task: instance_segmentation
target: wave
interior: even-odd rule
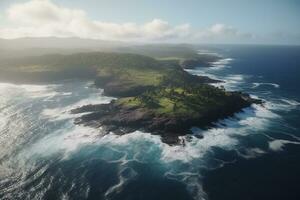
[[[256,88],[263,85],[273,86],[274,88],[278,88],[281,86],[279,84],[273,83],[265,83],[261,82],[263,83],[253,83],[253,87],[251,88]]]
[[[209,67],[204,69],[202,68],[197,68],[195,69],[187,69],[186,71],[194,75],[203,76],[207,76],[212,79],[217,80],[218,80],[221,82],[209,84],[217,87],[221,87],[222,85],[225,89],[230,90],[235,90],[239,89],[241,85],[246,81],[244,80],[252,77],[248,75],[238,74],[220,75],[212,73]]]
[[[299,102],[295,100],[282,98],[281,100],[280,98],[281,101],[287,103],[288,105],[295,106],[299,106],[300,104],[300,102]]]
[[[63,127],[56,135],[61,135],[61,132],[68,132],[60,141],[65,141],[64,145],[57,145],[60,146],[65,147],[72,151],[76,149],[73,145],[77,146],[78,143],[95,143],[99,145],[107,145],[116,148],[125,147],[135,155],[131,157],[144,163],[144,155],[151,155],[150,151],[160,151],[160,160],[167,163],[177,161],[179,161],[187,163],[194,159],[204,157],[206,153],[208,153],[212,147],[232,148],[239,143],[235,137],[237,135],[246,135],[265,128],[268,126],[268,121],[280,117],[262,106],[254,105],[252,107],[244,109],[242,112],[238,113],[233,117],[218,121],[215,125],[215,128],[211,128],[207,130],[196,128],[191,129],[195,135],[189,136],[182,136],[181,139],[186,141],[184,145],[170,146],[164,143],[162,143],[159,136],[146,133],[140,131],[136,131],[132,133],[120,136],[112,133],[107,135],[101,135],[101,130],[92,129],[86,127],[69,125],[69,128]],[[204,139],[199,139],[196,135],[202,135]],[[47,138],[45,143],[49,143]],[[68,129],[71,131],[64,131]],[[139,152],[135,150],[140,149]]]
[[[197,67],[199,68],[191,69],[186,69],[184,70],[194,75],[203,76],[208,76],[213,79],[216,80],[218,80],[223,81],[216,75],[210,74],[207,72],[208,68],[205,68],[205,69],[201,67]]]
[[[297,109],[300,105],[300,103],[298,101],[291,99],[282,98],[278,98],[276,99],[272,99],[271,101],[267,101],[266,100],[265,105],[269,110],[278,111],[283,111],[288,112],[292,110]],[[257,96],[256,98],[258,98]]]
[[[44,91],[48,89],[49,87],[54,86],[56,85],[38,85],[24,84],[20,84],[6,83],[2,83],[4,82],[0,83],[0,89],[15,88],[21,88],[29,92],[35,92]]]
[[[224,78],[227,80],[227,79],[236,81],[240,81],[244,80],[245,75],[239,74],[230,74],[232,75],[228,75]]]
[[[216,126],[215,128],[211,128],[207,130],[197,129],[193,130],[195,135],[199,134],[203,136],[203,139],[199,139],[196,137],[192,137],[192,139],[187,139],[186,146],[182,146],[166,147],[164,151],[163,156],[164,160],[169,161],[180,160],[184,162],[189,162],[193,159],[203,157],[213,147],[219,147],[223,148],[228,149],[232,148],[238,144],[238,141],[235,136],[238,135],[247,135],[263,129],[268,128],[269,120],[280,117],[263,106],[253,105],[252,107],[244,109],[242,112],[235,114],[234,117],[221,120],[215,124]]]
[[[229,64],[235,59],[231,58],[224,58],[224,56],[220,54],[215,52],[211,52],[207,50],[198,50],[198,53],[196,54],[203,55],[211,55],[216,56],[221,58],[213,62],[210,62],[210,65],[213,67],[208,67],[212,70],[219,70],[225,67],[228,67],[228,63]]]
[[[223,67],[228,66],[228,64],[229,64],[235,59],[231,58],[222,58],[224,59],[220,59],[214,62],[209,63],[211,64],[212,67],[213,65],[212,69],[219,69]]]
[[[42,111],[41,115],[53,121],[69,119],[80,116],[88,113],[71,114],[70,112],[71,110],[85,105],[94,104],[103,104],[107,103],[116,98],[103,96],[103,92],[101,90],[100,92],[95,94],[95,93],[89,95],[87,98],[83,99],[80,100],[72,104],[71,105],[53,108],[46,108]]]
[[[198,49],[197,54],[202,55],[214,55],[220,57],[222,57],[222,55],[216,52],[212,52],[208,50],[199,50]]]
[[[59,94],[59,93],[54,91],[56,87],[60,86],[57,84],[40,85],[20,84],[4,83],[0,83],[0,90],[7,95],[14,95],[15,93],[16,92],[26,96],[30,98],[41,98],[46,97],[50,98],[55,96]]]
[[[50,134],[42,138],[35,143],[31,145],[31,147],[27,149],[23,153],[23,157],[29,156],[30,157],[41,157],[50,156],[54,154],[59,152],[64,153],[65,160],[70,154],[79,150],[82,145],[92,144],[97,142],[101,135],[103,136],[103,132],[99,129],[89,128],[91,127],[78,126],[74,125],[72,121],[68,121],[64,126]]]
[[[248,148],[241,152],[242,151],[237,151],[237,154],[241,157],[245,158],[246,159],[250,159],[257,158],[257,157],[267,153],[267,152],[259,148],[255,147],[253,148]],[[221,167],[224,166],[223,164]]]
[[[247,78],[251,77],[252,76],[241,74],[229,74],[225,75],[219,72],[219,71],[224,69],[230,67],[229,64],[235,59],[231,58],[223,58],[219,60],[211,63],[213,67],[200,67],[193,69],[186,69],[186,71],[194,75],[203,76],[207,76],[212,79],[221,81],[218,83],[212,83],[211,85],[215,86],[216,87],[223,87],[227,90],[236,90],[240,88],[241,84],[243,84]]]
[[[227,90],[231,91],[235,90],[239,90],[242,85],[243,84],[245,83],[245,79],[251,78],[250,77],[249,75],[237,74],[222,75],[218,75],[218,76],[210,74],[205,74],[208,75],[210,77],[215,77],[218,79],[216,80],[221,80],[222,82],[210,84],[216,87],[223,87]]]
[[[287,140],[276,139],[274,140],[269,142],[269,148],[274,151],[282,151],[285,145],[287,144],[291,144],[300,145],[300,142],[293,141]]]

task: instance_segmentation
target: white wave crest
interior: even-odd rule
[[[284,146],[287,144],[294,144],[299,145],[300,143],[300,142],[286,140],[282,140],[278,139],[279,140],[274,140],[269,142],[269,148],[274,151],[282,151]]]
[[[89,96],[74,103],[70,105],[62,107],[54,108],[47,108],[43,110],[41,114],[45,117],[46,117],[53,121],[59,120],[70,119],[81,115],[84,113],[74,115],[70,113],[71,110],[85,105],[100,104],[105,104],[116,98],[104,96],[103,94],[103,90],[98,89],[100,90],[96,93],[93,93],[89,95]]]
[[[194,159],[203,157],[214,147],[220,147],[226,149],[231,149],[238,145],[238,141],[235,136],[238,135],[245,135],[250,134],[267,127],[268,125],[268,121],[279,116],[261,106],[255,105],[250,108],[244,109],[244,111],[236,114],[235,118],[230,118],[217,122],[216,127],[207,130],[197,129],[193,129],[195,135],[199,134],[203,136],[203,140],[193,136],[184,136],[180,138],[186,141],[184,145],[170,146],[164,143],[162,143],[159,136],[138,131],[128,134],[120,136],[113,134],[109,134],[102,137],[98,138],[96,143],[102,145],[108,145],[111,147],[119,148],[121,147],[133,152],[136,155],[132,156],[138,161],[143,162],[145,155],[155,154],[156,156],[159,151],[161,161],[169,163],[170,162],[179,161],[187,163]]]
[[[267,101],[265,104],[265,108],[266,106],[269,110],[280,111],[287,111],[287,112],[297,108],[300,106],[300,103],[298,101],[290,99],[282,98],[280,99],[275,99],[271,101]]]
[[[216,123],[217,127],[206,130],[196,129],[195,134],[203,135],[203,139],[199,139],[193,136],[191,142],[186,142],[186,146],[165,146],[163,153],[163,159],[168,162],[176,160],[180,160],[184,162],[188,162],[196,158],[204,157],[206,153],[210,151],[212,147],[220,147],[226,149],[230,149],[235,147],[238,143],[238,142],[235,136],[238,135],[247,135],[253,133],[255,133],[259,130],[265,129],[268,125],[268,122],[274,118],[280,117],[263,106],[254,105],[250,108],[243,109],[243,112],[237,113],[234,118],[228,118],[220,121]]]
[[[255,158],[261,155],[266,153],[265,151],[259,148],[248,148],[250,149],[246,149],[245,152],[243,152],[237,151],[239,156],[240,156],[247,159]]]
[[[213,66],[212,69],[214,68],[223,67],[224,67],[231,63],[233,60],[232,58],[226,58],[218,60],[214,62],[209,63]]]
[[[66,153],[66,157],[72,152],[76,151],[82,145],[95,143],[102,134],[101,129],[96,129],[88,127],[74,125],[71,121],[65,125],[65,126],[51,134],[48,135],[42,138],[32,145],[23,155],[32,156],[46,156],[51,155],[54,153],[60,152],[62,151]]]
[[[198,50],[197,54],[202,55],[213,55],[217,56],[222,57],[222,55],[218,53],[209,51],[210,50],[206,50],[202,49],[203,50]]]
[[[185,141],[185,145],[170,146],[160,141],[160,136],[145,133],[138,131],[128,134],[120,136],[111,133],[111,134],[99,136],[99,130],[96,138],[94,129],[86,129],[76,125],[72,130],[71,136],[65,137],[64,141],[71,141],[68,143],[63,143],[63,145],[70,150],[75,150],[75,148],[71,147],[66,144],[75,144],[76,147],[78,143],[96,143],[99,145],[107,145],[111,147],[121,148],[125,148],[134,154],[133,158],[141,162],[142,162],[146,159],[144,155],[148,155],[153,154],[155,157],[159,151],[161,155],[157,157],[162,160],[161,161],[169,163],[170,162],[179,161],[187,163],[195,159],[204,157],[213,147],[220,147],[226,149],[236,148],[234,147],[239,144],[235,136],[238,135],[247,135],[266,128],[271,120],[280,116],[272,112],[266,107],[258,105],[253,105],[252,107],[244,109],[243,112],[237,113],[235,117],[222,120],[216,123],[216,127],[207,130],[197,129],[193,129],[195,136],[182,136],[180,139]],[[203,136],[202,140],[196,137],[197,134]],[[75,137],[73,133],[77,133]]]
[[[250,77],[245,75],[239,74],[232,74],[225,76],[217,76],[209,74],[208,76],[211,77],[215,76],[217,79],[218,80],[222,80],[222,82],[210,84],[216,87],[220,87],[222,86],[227,90],[238,90],[241,84],[243,84],[245,79]]]
[[[286,99],[282,98],[283,99],[279,99],[282,101],[288,104],[288,105],[295,106],[299,106],[300,104],[300,102],[299,102],[295,100],[290,99]]]
[[[14,95],[17,93],[21,93],[25,95],[30,98],[39,98],[46,97],[50,98],[55,96],[59,94],[59,93],[54,91],[55,88],[59,86],[60,85],[55,84],[45,85],[40,85],[22,84],[2,83],[0,83],[0,91],[8,95]]]
[[[263,85],[273,86],[275,88],[280,88],[280,85],[275,83],[266,83],[262,82],[262,83],[255,82],[254,84],[253,82],[253,87],[251,88],[256,88]]]

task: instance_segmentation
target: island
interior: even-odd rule
[[[190,134],[192,127],[206,128],[212,126],[218,120],[231,116],[254,103],[261,103],[261,101],[252,98],[246,93],[227,91],[223,88],[214,87],[208,84],[219,82],[208,77],[192,75],[185,71],[185,68],[192,68],[200,65],[207,66],[221,58],[211,55],[207,56],[195,54],[191,56],[183,58],[174,57],[158,58],[130,53],[92,52],[61,55],[57,54],[22,58],[2,62],[0,66],[1,76],[10,80],[42,82],[69,79],[85,79],[94,80],[95,86],[104,89],[104,94],[118,98],[107,104],[87,105],[69,111],[74,114],[83,113],[73,121],[77,124],[100,128],[107,133],[124,134],[139,130],[160,135],[163,142],[172,145],[180,143],[179,136]]]

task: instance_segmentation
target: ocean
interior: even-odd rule
[[[94,88],[91,82],[67,81],[44,85],[24,85],[0,82],[0,199],[70,199],[145,200],[166,200],[209,199],[213,200],[282,199],[296,200],[300,199],[300,78],[300,47],[290,46],[221,45],[209,49],[213,52],[221,55],[225,58],[215,63],[213,68],[200,67],[188,71],[193,74],[204,75],[225,81],[215,85],[218,87],[223,86],[228,90],[238,90],[264,100],[264,105],[253,105],[232,117],[218,121],[213,128],[207,129],[192,128],[195,134],[201,133],[205,138],[200,139],[196,137],[189,138],[184,146],[169,146],[161,142],[159,136],[138,131],[121,136],[112,134],[104,135],[101,130],[73,124],[74,118],[78,116],[68,113],[71,109],[88,104],[107,103],[114,98],[103,95],[103,90]]]

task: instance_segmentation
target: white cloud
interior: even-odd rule
[[[68,9],[60,7],[47,0],[33,0],[28,2],[20,4],[15,4],[10,7],[7,11],[7,15],[10,20],[29,25],[40,25],[46,23],[54,24],[58,22],[61,23],[68,23],[75,19],[79,20],[80,19],[84,19],[85,15],[84,11],[80,10],[72,9]]]
[[[232,35],[233,33],[233,35],[237,34],[237,30],[230,26],[226,26],[225,24],[216,24],[211,27],[209,29],[210,32],[217,35],[222,34],[228,34]]]
[[[65,8],[57,5],[48,0],[31,0],[30,2],[15,4],[8,8],[6,12],[6,17],[14,26],[10,27],[0,28],[0,37],[9,38],[22,37],[26,36],[35,37],[56,36],[61,37],[75,36],[77,37],[101,39],[120,40],[156,40],[172,38],[179,38],[188,34],[190,30],[189,24],[185,24],[177,26],[172,26],[167,22],[159,19],[155,19],[145,24],[141,25],[134,23],[124,23],[122,24],[90,20],[83,10]]]
[[[249,33],[245,33],[241,32],[237,29],[231,26],[226,25],[224,24],[219,23],[212,25],[212,26],[205,29],[196,33],[196,37],[205,41],[218,42],[223,42],[238,41],[242,41],[244,40],[249,41],[255,38],[255,35]]]
[[[83,10],[77,9],[72,9],[59,6],[55,4],[50,0],[31,0],[25,3],[13,4],[6,12],[4,17],[11,26],[0,27],[0,37],[5,38],[30,37],[45,37],[49,36],[66,37],[75,37],[99,39],[110,40],[139,41],[203,41],[233,38],[251,37],[251,34],[243,34],[233,27],[222,24],[217,24],[202,30],[193,30],[189,24],[183,24],[174,26],[160,19],[154,19],[151,21],[141,25],[134,23],[115,23],[91,20]]]

